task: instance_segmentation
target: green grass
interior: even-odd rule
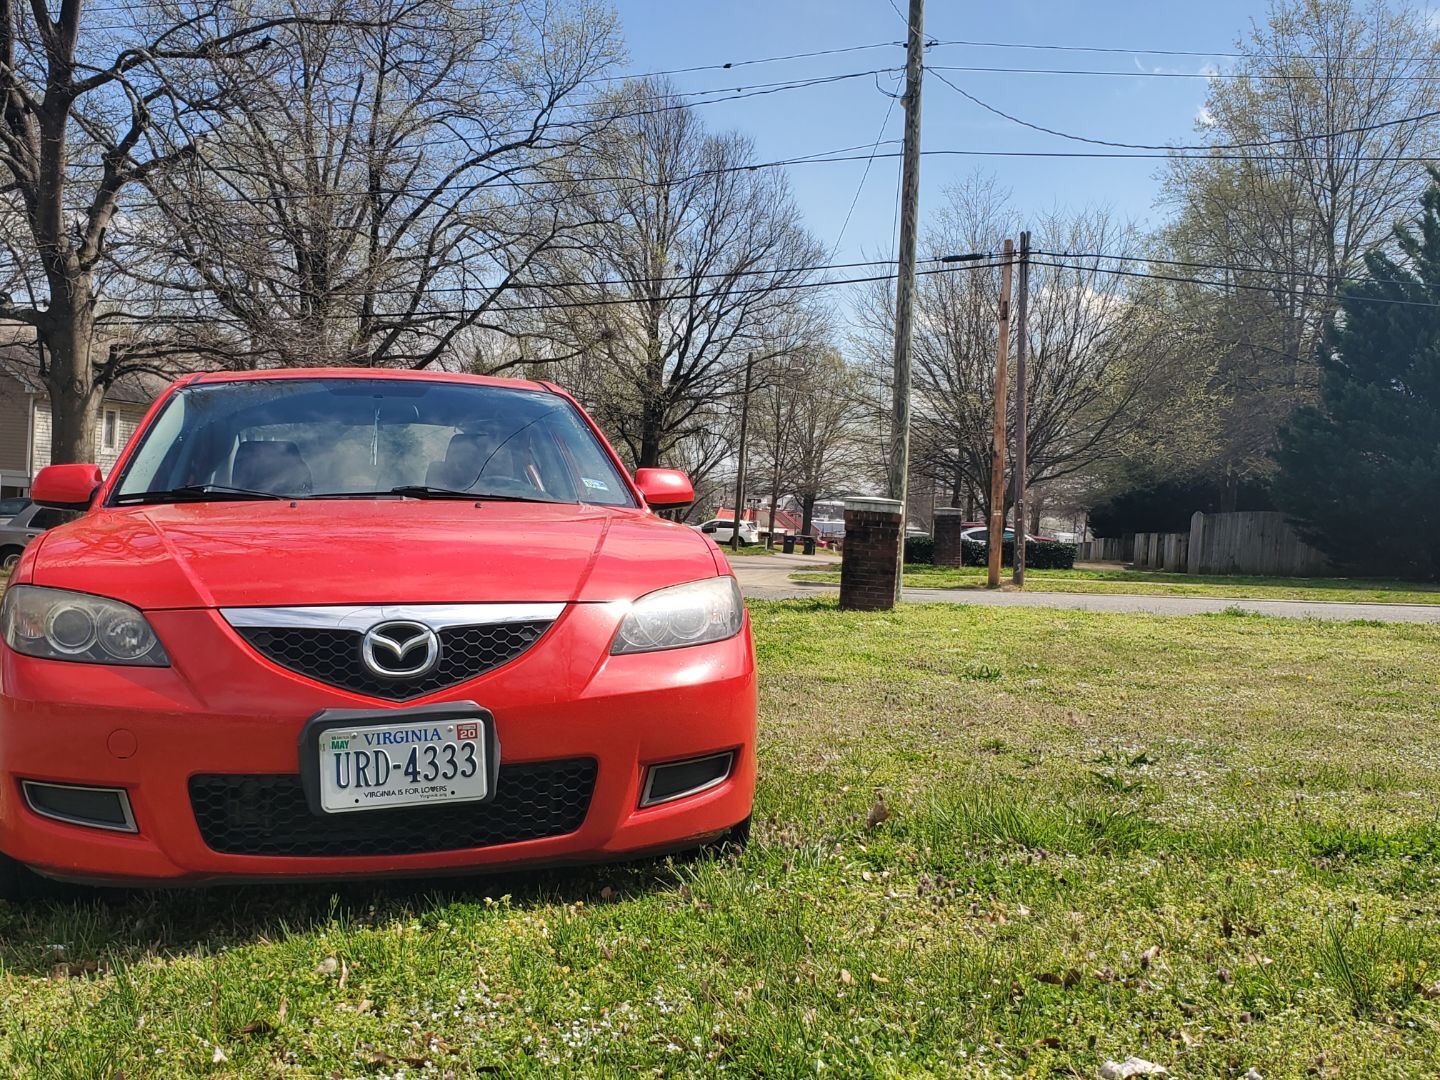
[[[1138,1054],[1183,1077],[1434,1076],[1440,1056],[1440,914],[1440,627],[1326,623],[1227,615],[1181,618],[933,605],[887,614],[841,613],[826,601],[752,604],[763,672],[761,769],[755,837],[745,853],[466,883],[239,888],[0,908],[0,1074],[69,1077],[562,1075],[1094,1076],[1102,1062]],[[872,829],[865,820],[879,791],[891,815]]]
[[[1375,603],[1440,604],[1440,584],[1348,578],[1288,578],[1196,575],[1119,569],[1078,569],[1070,570],[1028,570],[1026,588],[1034,592],[1087,593],[1206,597],[1224,599],[1255,599]],[[916,588],[975,589],[985,588],[986,572],[982,567],[951,568],[921,564],[906,564],[905,585]],[[803,571],[790,575],[794,580],[839,583],[839,571]],[[1008,584],[1011,573],[1007,567],[1003,580]]]

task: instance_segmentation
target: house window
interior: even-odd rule
[[[105,410],[103,414],[103,425],[102,446],[105,451],[115,451],[118,447],[119,423],[118,412],[114,410]]]

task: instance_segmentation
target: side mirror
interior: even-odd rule
[[[688,477],[679,470],[659,468],[641,468],[636,471],[634,479],[637,487],[648,505],[657,510],[679,508],[693,503],[695,498],[693,487]]]
[[[98,466],[91,464],[63,464],[44,467],[36,475],[31,488],[31,499],[42,506],[65,510],[87,510],[103,479],[101,471]]]

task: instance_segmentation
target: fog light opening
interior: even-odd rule
[[[717,786],[729,778],[734,765],[735,751],[649,766],[639,806],[648,807],[695,795]]]
[[[106,830],[131,833],[138,832],[127,793],[124,789],[27,781],[21,784],[27,806],[37,815],[64,823]]]

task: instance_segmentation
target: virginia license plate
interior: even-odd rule
[[[489,795],[485,729],[480,719],[450,718],[399,723],[327,726],[317,731],[320,809],[329,814],[423,805],[484,800]]]

